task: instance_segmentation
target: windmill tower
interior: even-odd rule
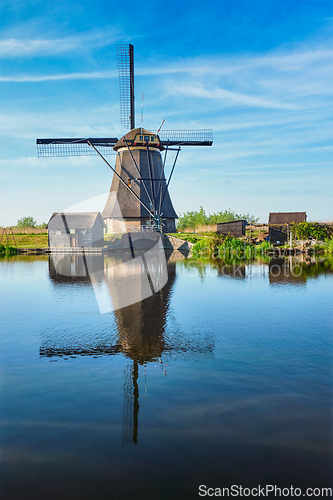
[[[131,130],[120,138],[82,138],[36,139],[38,157],[61,156],[74,156],[99,155],[111,169],[114,173],[108,198],[102,214],[109,233],[123,232],[125,223],[125,231],[142,230],[154,230],[166,232],[172,232],[176,231],[175,221],[177,217],[168,190],[169,184],[182,146],[211,146],[213,142],[211,130],[174,130],[152,131],[142,128],[135,128],[134,67],[134,50],[133,45],[117,45],[117,53],[120,88],[120,105],[121,123]],[[176,153],[168,179],[164,176],[167,157],[169,151]],[[115,151],[117,155],[115,168],[103,157]]]

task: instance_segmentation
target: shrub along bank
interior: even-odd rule
[[[324,240],[333,236],[333,226],[329,224],[322,224],[315,222],[303,222],[301,223],[296,223],[291,226],[291,230],[293,237],[299,240],[305,240],[309,238],[315,238],[313,239],[324,241]]]
[[[234,238],[229,235],[227,236],[216,234],[212,236],[201,237],[199,241],[195,243],[192,249],[193,257],[198,258],[202,257],[218,259],[233,258],[239,259],[261,257],[267,254],[270,254],[275,251],[274,246],[269,242],[264,241],[259,244],[254,244],[242,239]],[[321,242],[313,247],[308,248],[306,251],[315,252],[322,254],[333,255],[333,236],[330,238],[326,238],[324,242]],[[280,250],[285,251],[289,250],[288,244],[284,247],[280,248]]]
[[[14,247],[10,247],[12,246],[0,244],[0,254],[1,256],[8,255],[14,255],[17,253],[17,249]]]
[[[238,259],[247,258],[251,258],[262,255],[272,248],[271,244],[268,242],[263,242],[257,245],[255,245],[243,239],[234,238],[229,235],[220,235],[216,234],[216,235],[204,237],[193,246],[192,251],[194,257],[206,257],[218,259],[229,257],[234,257]]]

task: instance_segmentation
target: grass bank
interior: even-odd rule
[[[202,240],[207,234],[204,235],[192,233],[186,233],[178,232],[176,233],[166,233],[169,235],[174,237],[179,238],[185,241],[187,241],[194,244]]]
[[[46,233],[42,234],[15,234],[15,241],[18,248],[41,248],[48,247],[48,237]],[[9,240],[10,241],[9,246],[15,246],[14,241],[12,237],[10,237]]]

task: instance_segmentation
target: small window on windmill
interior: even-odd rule
[[[144,136],[144,138],[145,142],[150,140],[150,136]]]
[[[140,138],[140,141],[143,141],[143,136],[141,134]]]
[[[151,141],[154,141],[155,139],[155,137],[153,136],[151,136]]]
[[[131,186],[131,179],[129,178],[128,177],[127,184],[130,188]]]

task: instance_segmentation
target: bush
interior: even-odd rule
[[[256,222],[260,219],[248,213],[244,214],[238,214],[230,210],[230,209],[211,214],[206,215],[205,210],[201,206],[199,211],[191,211],[181,214],[177,222],[177,229],[193,228],[194,229],[201,225],[206,225],[232,221],[235,220],[244,219],[248,221]]]
[[[325,252],[326,254],[333,255],[333,236],[329,237],[331,238],[326,238],[325,241]]]
[[[327,226],[314,222],[303,222],[301,223],[293,224],[291,227],[291,231],[294,237],[301,240],[307,239],[310,237],[323,241],[331,236],[332,236],[333,230],[332,226]]]
[[[268,250],[272,248],[271,243],[266,241],[263,241],[255,247],[256,253],[257,255],[261,255],[265,254]]]
[[[218,235],[203,238],[193,246],[192,251],[195,257],[208,257],[222,259],[233,257],[239,259],[246,258],[250,258],[254,257],[255,251],[255,247],[244,241],[230,236]]]
[[[17,249],[14,247],[10,247],[12,246],[0,244],[0,254],[11,255],[13,255],[17,253]]]

